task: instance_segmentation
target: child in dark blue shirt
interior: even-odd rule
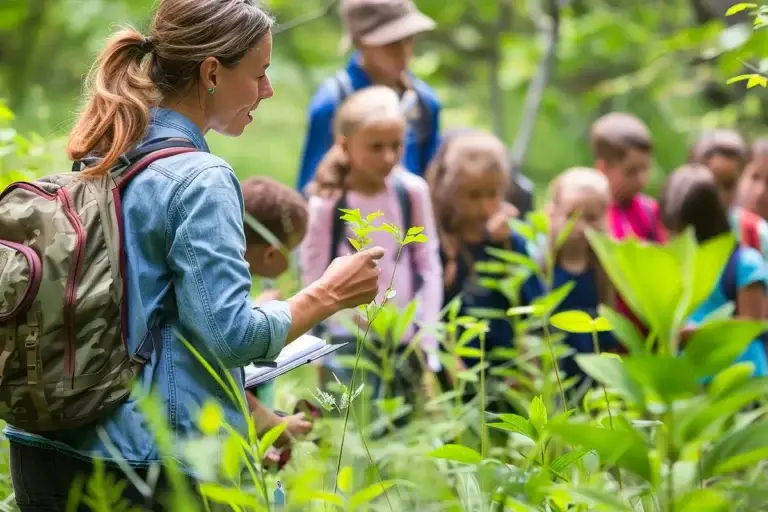
[[[567,170],[556,178],[551,185],[549,208],[552,241],[556,240],[573,215],[577,215],[574,225],[567,238],[554,256],[552,274],[553,290],[573,281],[574,287],[555,312],[579,310],[596,317],[598,305],[603,304],[614,307],[615,297],[614,289],[591,248],[585,234],[585,229],[590,228],[603,231],[607,231],[607,214],[611,199],[609,184],[604,175],[591,168],[573,168]],[[573,356],[578,353],[595,353],[595,348],[592,333],[567,333],[564,342],[575,352],[560,361],[560,370],[568,377],[579,377],[576,386],[580,387],[586,376],[578,366]],[[599,348],[601,352],[615,349],[617,343],[609,331],[598,335]]]
[[[492,318],[489,323],[489,330],[485,336],[485,357],[492,366],[500,362],[487,358],[495,348],[514,347],[514,319],[505,315],[507,311],[513,305],[508,296],[496,289],[480,286],[474,264],[483,261],[500,261],[487,253],[487,248],[492,247],[527,255],[525,240],[510,231],[509,220],[517,215],[517,209],[503,201],[510,178],[506,149],[502,142],[492,135],[483,132],[468,130],[446,140],[438,152],[427,173],[440,237],[444,279],[444,300],[446,305],[460,295],[461,303],[460,315],[470,315],[472,309],[494,309],[506,318]],[[533,275],[526,279],[518,291],[518,305],[526,305],[541,293],[541,286],[537,277]],[[464,357],[462,362],[467,368],[477,364],[480,359],[473,357]],[[475,338],[466,346],[480,349],[480,338]]]

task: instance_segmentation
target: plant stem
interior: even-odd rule
[[[352,398],[352,394],[354,387],[355,376],[358,368],[359,361],[362,351],[362,347],[370,330],[371,326],[379,312],[386,304],[387,299],[386,296],[381,306],[377,308],[376,315],[372,319],[368,314],[368,309],[366,306],[366,315],[367,325],[362,340],[358,340],[358,343],[355,364],[354,363],[350,384],[347,391],[348,395],[348,403],[345,415],[338,459],[337,461],[336,476],[334,484],[334,494],[338,489],[338,475],[340,471],[345,439],[349,418]],[[387,290],[391,290],[397,268],[402,252],[403,245],[401,244],[398,250],[393,271],[390,280]]]
[[[615,429],[611,407],[607,390],[604,384],[600,383],[604,396],[606,402],[606,406],[609,418],[609,424],[611,429],[614,430]],[[598,333],[594,328],[591,333],[592,335],[593,349],[595,354],[599,355],[601,353],[599,344]],[[620,468],[617,467],[618,482],[620,490],[623,490],[623,483]]]
[[[549,327],[549,318],[545,317],[543,322],[546,342],[549,349],[553,367],[554,369],[562,402],[563,410],[567,412],[568,408],[566,398],[564,392],[560,375],[559,366],[554,351],[551,340],[551,333]]]
[[[369,462],[374,469],[375,474],[379,483],[382,487],[384,494],[388,504],[391,511],[394,512],[394,510],[390,501],[386,488],[384,487],[384,483],[378,468],[375,463],[373,459],[366,440],[365,441],[365,437],[362,426],[360,424],[355,411],[352,411],[353,418],[360,434],[361,439],[368,458]],[[350,408],[348,404],[348,409]],[[399,489],[398,494],[399,496]]]
[[[480,349],[481,353],[480,356],[481,372],[480,376],[481,382],[481,412],[480,416],[481,420],[481,456],[484,460],[486,457],[486,446],[487,442],[486,438],[487,436],[485,418],[486,399],[485,378],[486,371],[485,366],[485,332],[480,332]]]

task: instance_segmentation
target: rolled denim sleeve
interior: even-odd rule
[[[291,315],[287,303],[275,301],[254,307],[249,297],[252,282],[247,263],[244,258],[245,242],[243,227],[243,200],[239,183],[231,168],[216,165],[206,168],[183,184],[171,204],[169,215],[169,246],[168,263],[173,274],[178,315],[186,335],[191,337],[190,342],[203,348],[229,368],[241,367],[255,360],[274,359],[284,346],[291,323]]]

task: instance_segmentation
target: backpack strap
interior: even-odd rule
[[[743,245],[756,249],[762,253],[758,227],[758,223],[759,217],[752,212],[742,209],[740,219],[740,239]]]
[[[413,209],[411,196],[403,180],[396,176],[395,184],[395,188],[402,214],[403,222],[403,235],[413,224]],[[418,291],[423,283],[421,276],[417,273],[413,251],[413,247],[409,245],[405,247],[408,254],[413,282],[413,290],[415,294]]]
[[[726,300],[734,303],[735,307],[737,304],[738,289],[737,274],[737,269],[740,252],[740,247],[736,247],[730,256],[725,266],[721,280],[721,291]]]
[[[192,142],[181,138],[166,138],[138,147],[122,155],[120,159],[120,165],[111,171],[112,177],[120,190],[124,189],[136,175],[158,160],[183,153],[199,151]]]
[[[354,91],[351,79],[346,69],[342,69],[337,72],[334,78],[337,88],[339,105],[343,103]]]
[[[330,256],[328,262],[329,264],[338,256],[337,251],[339,245],[343,239],[346,226],[344,221],[340,218],[339,209],[345,209],[348,207],[347,203],[346,192],[345,191],[335,204],[332,211],[332,226],[331,237]]]

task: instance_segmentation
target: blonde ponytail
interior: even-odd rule
[[[69,137],[67,152],[71,160],[80,160],[92,154],[102,157],[99,163],[83,172],[90,177],[102,176],[115,164],[120,156],[138,143],[147,129],[150,106],[156,104],[159,98],[147,67],[143,62],[150,49],[144,37],[135,29],[125,29],[112,36],[94,64],[87,81],[87,101]]]

